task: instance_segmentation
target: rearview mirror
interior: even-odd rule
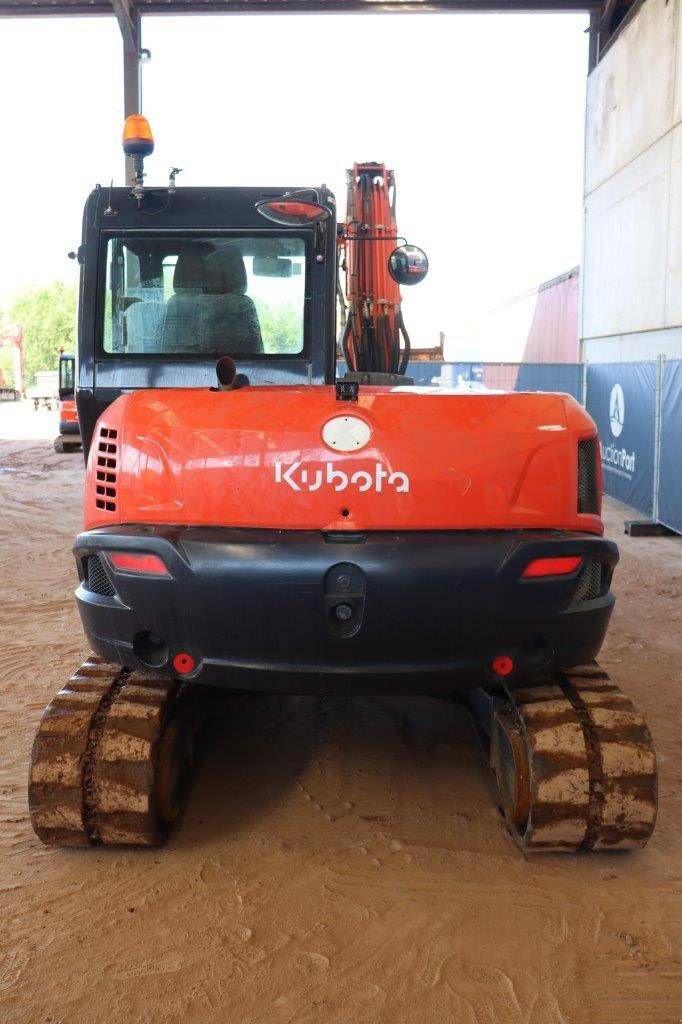
[[[429,267],[428,259],[424,251],[413,245],[406,244],[393,250],[388,259],[388,270],[393,280],[400,285],[413,285],[419,283],[426,277]]]
[[[253,272],[255,276],[260,276],[282,278],[287,278],[293,276],[292,260],[275,256],[254,256],[253,261]]]

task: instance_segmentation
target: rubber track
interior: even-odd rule
[[[49,704],[40,723],[33,747],[29,778],[29,806],[34,831],[45,844],[57,846],[85,846],[107,844],[155,846],[163,842],[166,830],[158,818],[155,803],[156,758],[162,732],[171,715],[178,712],[178,698],[182,688],[175,682],[128,671],[91,656]]]
[[[563,686],[581,722],[590,757],[591,785],[590,818],[583,846],[589,849],[621,849],[643,847],[655,830],[658,802],[657,768],[655,751],[651,735],[644,719],[631,702],[598,666],[589,666],[567,672]]]
[[[510,828],[522,849],[567,852],[583,849],[610,850],[644,846],[654,830],[657,808],[657,765],[652,739],[643,718],[603,670],[594,664],[556,675],[544,685],[506,690],[506,696],[517,724],[524,737],[529,765],[530,808],[527,819],[522,825],[510,823]]]

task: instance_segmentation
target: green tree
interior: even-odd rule
[[[275,353],[296,353],[300,351],[303,344],[301,310],[292,304],[285,304],[273,306],[256,296],[254,300],[257,310],[265,351]]]
[[[76,289],[55,281],[52,285],[26,292],[16,300],[9,310],[9,321],[22,325],[24,332],[25,369],[25,387],[34,386],[37,370],[57,370],[60,349],[73,352],[75,345],[76,311],[77,305]]]

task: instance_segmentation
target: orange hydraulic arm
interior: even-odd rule
[[[348,192],[346,221],[339,229],[339,265],[346,273],[347,316],[341,344],[349,370],[405,374],[410,354],[410,342],[402,319],[400,290],[388,270],[389,257],[398,244],[397,226],[395,220],[395,175],[382,164],[367,162],[354,165],[347,173]]]

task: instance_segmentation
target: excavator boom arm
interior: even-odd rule
[[[381,163],[354,163],[347,173],[347,220],[339,229],[339,261],[346,274],[347,317],[342,336],[342,350],[350,371],[404,374],[409,360],[410,342],[402,320],[400,288],[389,272],[389,258],[399,241],[395,215],[395,174]]]

